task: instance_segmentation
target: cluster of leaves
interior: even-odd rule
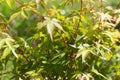
[[[120,9],[114,8],[110,6],[106,7],[104,5],[104,0],[25,0],[0,0],[0,8],[1,6],[0,13],[0,76],[1,80],[8,80],[12,79],[19,80],[115,80],[120,78],[120,40],[119,30],[120,26]],[[119,3],[118,5],[117,7],[119,7]]]

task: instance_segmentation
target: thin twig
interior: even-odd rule
[[[102,8],[103,0],[99,0],[100,2],[100,12],[102,12]]]
[[[45,5],[43,1],[44,0],[41,0],[40,5],[41,3],[41,5],[45,10],[49,15],[50,13],[50,12],[46,6]]]
[[[44,18],[37,9],[34,8],[29,5],[26,4],[26,5],[21,2],[18,0],[15,1],[24,7],[27,7],[28,8],[34,13],[38,16],[39,16],[39,18],[42,22],[44,19]]]

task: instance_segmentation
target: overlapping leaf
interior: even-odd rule
[[[53,35],[53,31],[55,27],[56,27],[64,32],[65,32],[62,27],[59,23],[60,21],[54,18],[55,19],[51,19],[47,17],[45,17],[45,21],[41,22],[37,24],[37,28],[40,29],[43,27],[46,27],[51,39],[52,40],[53,40],[53,36],[51,35]]]
[[[8,34],[4,33],[1,34],[5,37],[1,39],[0,40],[0,50],[3,49],[4,49],[2,56],[1,55],[0,59],[2,59],[6,58],[7,55],[10,54],[11,51],[15,57],[18,58],[18,56],[16,52],[15,51],[15,46],[14,48],[15,44],[14,46],[15,40],[11,38]]]

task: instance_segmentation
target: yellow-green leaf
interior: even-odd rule
[[[86,17],[81,15],[81,19],[83,22],[87,22],[86,18],[84,18]]]
[[[22,8],[21,13],[21,14],[24,18],[28,19],[28,16],[24,8]]]
[[[5,48],[5,49],[0,59],[1,61],[1,59],[5,59],[10,53],[11,52],[10,48]]]
[[[80,58],[78,57],[82,56],[82,62],[85,62],[86,57],[88,56],[90,52],[88,51],[90,50],[83,49],[81,50],[79,50],[76,56],[76,58]]]
[[[92,66],[92,72],[96,74],[97,75],[101,76],[107,80],[108,80],[107,77],[106,77],[102,74],[97,71],[98,70],[93,67],[95,66]]]
[[[20,11],[18,12],[17,12],[11,15],[9,21],[10,22],[19,15],[20,15]]]
[[[13,2],[13,0],[6,0],[7,3],[10,8],[12,8]]]
[[[0,0],[0,4],[2,1],[4,0]]]
[[[62,27],[59,23],[60,21],[56,19],[55,18],[51,19],[47,17],[45,17],[46,20],[41,23],[38,23],[37,25],[38,27],[36,28],[40,29],[45,26],[46,26],[46,27],[52,41],[52,34],[55,27],[56,27],[64,32],[65,32]]]
[[[4,39],[3,39],[1,40],[0,41],[0,50],[2,47],[5,43]]]
[[[5,41],[7,45],[11,50],[13,54],[17,59],[18,57],[18,55],[17,55],[13,46],[10,41],[11,40],[13,39],[8,40],[10,39],[6,39]]]

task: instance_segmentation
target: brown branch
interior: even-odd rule
[[[41,0],[40,5],[41,3],[41,5],[45,10],[49,15],[50,13],[50,12],[46,6],[45,5],[43,1],[44,0]]]
[[[100,12],[102,12],[102,8],[103,0],[99,0],[100,4]]]
[[[37,9],[34,8],[27,4],[24,4],[18,0],[15,1],[24,7],[27,7],[28,8],[34,13],[38,16],[39,16],[39,18],[42,22],[44,19],[44,18]]]
[[[23,5],[23,3],[18,0],[15,1],[21,5]]]
[[[81,0],[81,4],[80,9],[82,13],[82,11],[83,5],[82,7],[83,3],[83,0]]]
[[[44,21],[44,17],[42,16],[38,10],[30,6],[27,6],[28,8],[38,16],[39,16],[40,20],[43,21]]]

